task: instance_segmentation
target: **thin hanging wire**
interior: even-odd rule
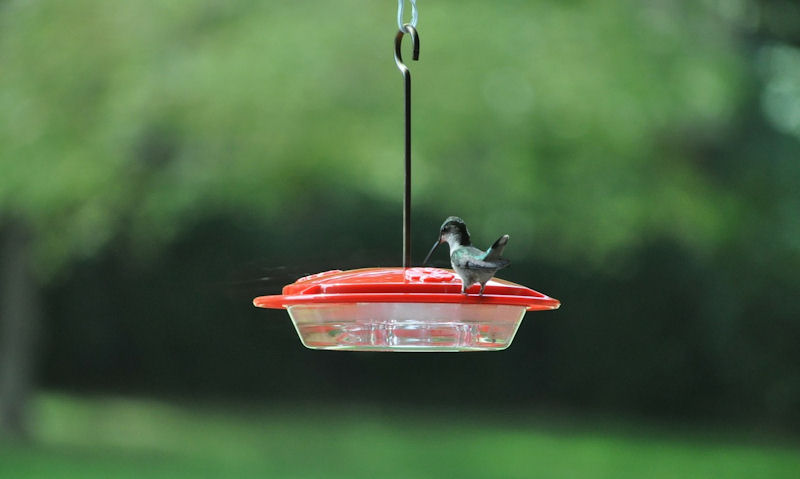
[[[403,268],[411,268],[411,75],[409,70],[402,60],[402,38],[407,34],[411,36],[412,44],[412,60],[418,60],[420,43],[418,34],[413,24],[405,24],[400,26],[395,38],[395,61],[404,78],[405,106],[405,159],[404,163],[405,171],[403,218]],[[412,23],[416,23],[417,15],[415,1],[412,0],[413,11],[412,16]],[[398,18],[402,23],[402,0],[399,3],[399,14]]]
[[[404,14],[405,0],[398,0],[398,14],[397,18],[399,30],[403,30],[406,23],[404,20]],[[412,27],[416,27],[418,22],[418,12],[416,4],[416,0],[410,0],[411,5],[412,9],[412,17],[409,23]]]

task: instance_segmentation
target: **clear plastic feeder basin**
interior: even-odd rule
[[[479,295],[479,285],[472,285],[467,295],[461,294],[461,281],[453,271],[434,268],[368,268],[348,271],[335,270],[305,277],[283,288],[283,295],[263,296],[253,299],[256,307],[287,309],[303,344],[308,348],[361,351],[475,351],[502,350],[510,345],[526,311],[558,309],[560,301],[520,285],[495,278],[487,284],[483,295]]]

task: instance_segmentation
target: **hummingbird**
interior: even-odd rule
[[[427,263],[433,253],[440,244],[447,243],[450,251],[451,265],[462,281],[462,294],[466,294],[468,287],[476,283],[481,283],[480,295],[482,295],[487,282],[493,277],[496,271],[509,265],[510,261],[500,257],[509,239],[509,235],[502,235],[488,250],[483,251],[471,245],[469,232],[463,220],[455,216],[450,216],[445,220],[440,229],[439,238],[424,260],[423,265]]]

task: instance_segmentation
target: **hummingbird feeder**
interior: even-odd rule
[[[412,16],[410,23],[403,23],[404,0],[398,0],[398,31],[395,38],[395,61],[404,78],[405,96],[405,182],[403,220],[403,266],[391,268],[368,268],[344,271],[333,270],[304,277],[284,287],[281,295],[260,296],[252,300],[255,306],[264,308],[287,309],[302,342],[307,348],[358,351],[477,351],[503,350],[510,345],[526,311],[551,310],[560,307],[560,301],[521,285],[495,278],[488,281],[479,295],[478,284],[462,293],[462,281],[453,270],[411,266],[410,238],[411,226],[411,75],[401,56],[402,41],[405,35],[411,36],[413,60],[418,60],[420,43],[416,27],[418,15],[415,0],[411,0]]]

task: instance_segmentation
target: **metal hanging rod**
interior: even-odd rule
[[[403,268],[411,267],[411,75],[409,70],[402,60],[402,40],[406,34],[411,35],[412,45],[412,60],[417,61],[419,57],[420,40],[417,30],[410,24],[404,24],[395,37],[395,51],[394,55],[395,61],[404,78],[405,104],[405,180],[403,222]]]

